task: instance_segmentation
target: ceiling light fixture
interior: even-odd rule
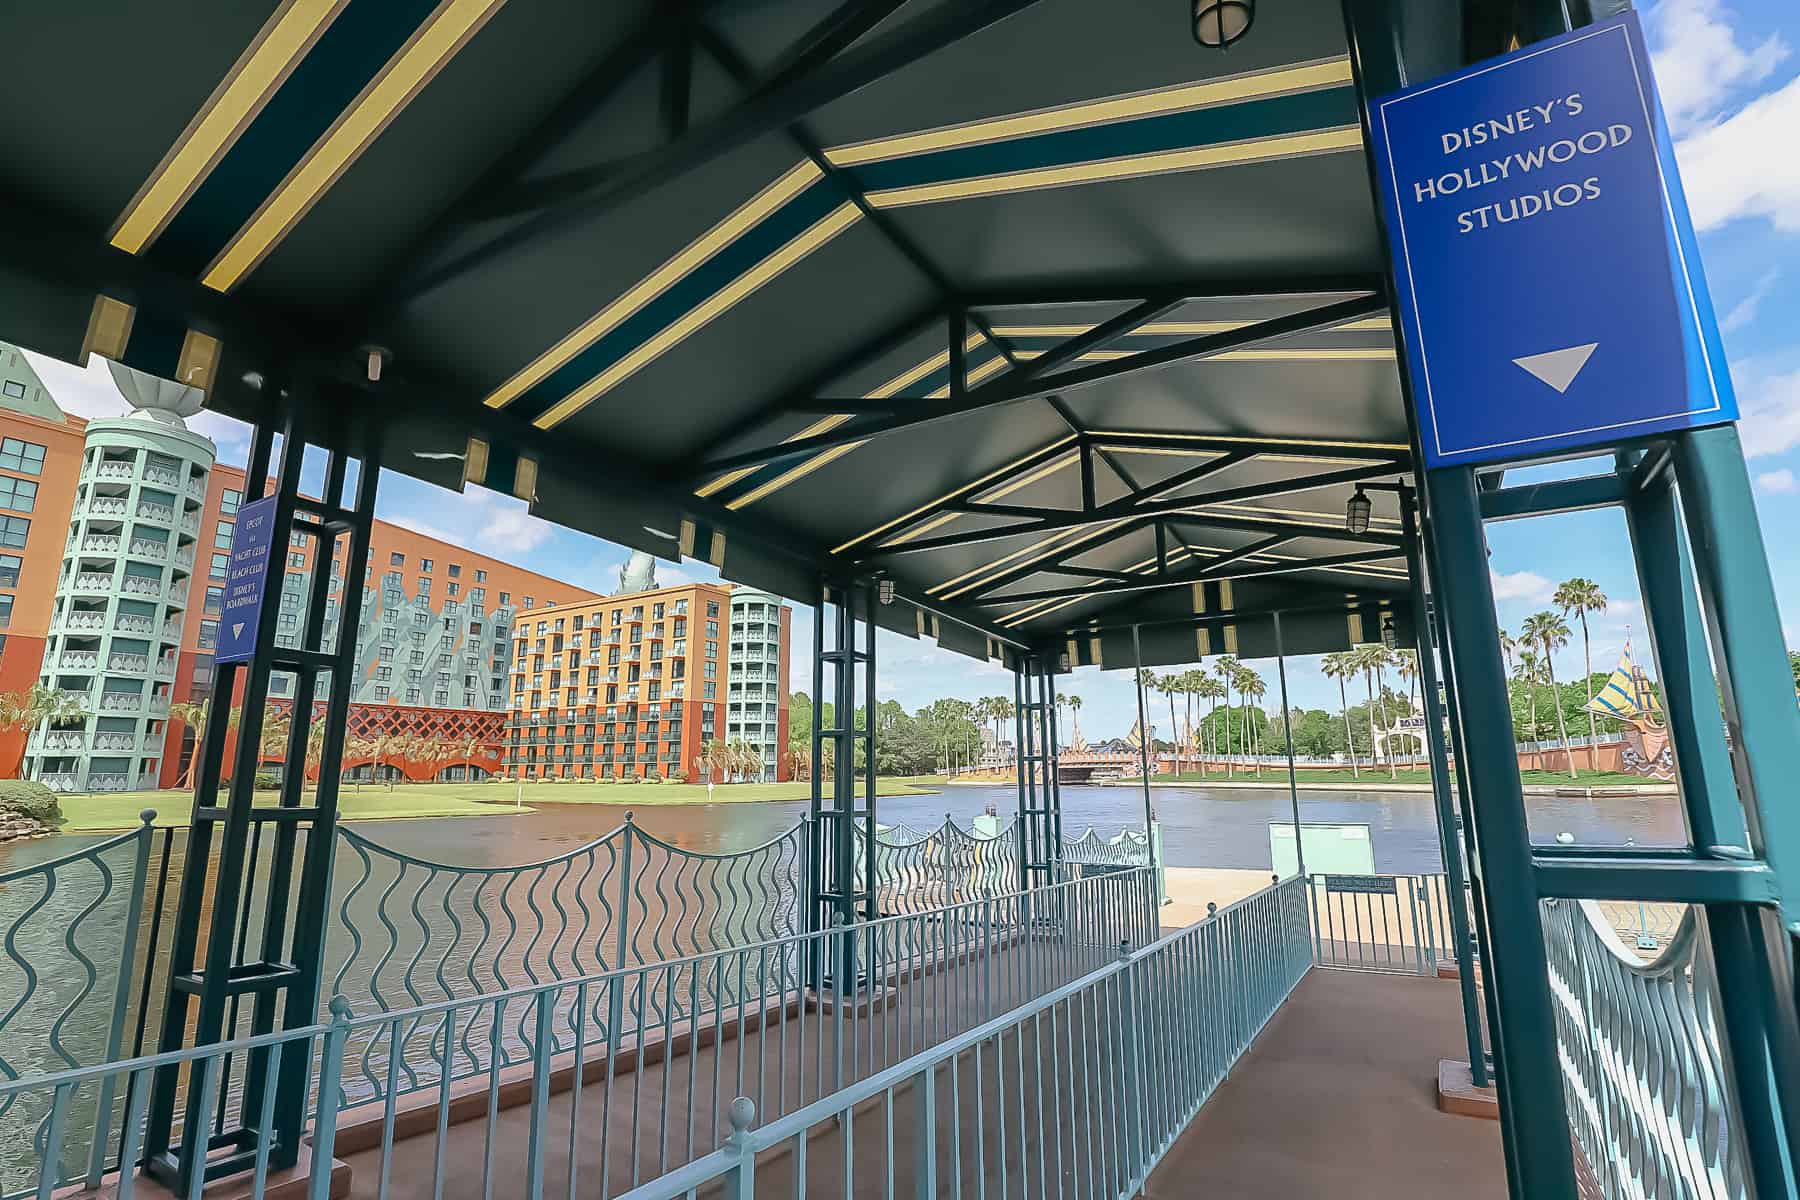
[[[1233,44],[1247,33],[1255,17],[1255,0],[1192,0],[1192,34],[1196,42],[1205,47],[1223,49]]]

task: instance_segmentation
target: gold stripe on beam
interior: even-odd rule
[[[1352,74],[1347,56],[1043,109],[844,145],[826,150],[826,158],[835,166],[850,166],[1111,123],[1352,84]]]
[[[889,208],[967,199],[1141,177],[1361,150],[1363,143],[1359,126],[1335,128],[1213,146],[1197,147],[1062,166],[1030,169],[960,180],[893,188],[867,193],[865,198],[875,208]]]
[[[444,0],[295,167],[207,269],[202,278],[203,285],[226,293],[254,269],[281,241],[321,197],[469,39],[473,37],[506,0]]]
[[[185,128],[127,206],[108,236],[111,246],[136,255],[156,239],[231,148],[347,4],[348,0],[284,0]]]

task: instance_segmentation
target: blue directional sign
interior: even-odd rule
[[[1428,467],[1533,458],[1637,436],[1735,420],[1736,405],[1638,18],[1629,13],[1376,100],[1371,110],[1374,158],[1384,206],[1415,403]]]
[[[254,656],[263,597],[269,575],[276,531],[276,497],[270,496],[241,506],[238,511],[229,554],[228,575],[221,607],[215,661],[220,663],[247,662]]]

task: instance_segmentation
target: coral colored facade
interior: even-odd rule
[[[39,678],[83,453],[85,421],[59,413],[32,369],[17,349],[0,343],[0,479],[11,501],[0,508],[0,692],[17,693],[29,689]],[[0,779],[17,776],[29,732],[17,728],[0,731]],[[25,508],[18,507],[20,483],[36,487]]]
[[[694,583],[617,595],[532,615],[520,614],[515,630],[512,716],[507,739],[507,770],[530,779],[673,778],[699,782],[697,760],[707,740],[727,741],[727,700],[730,682],[731,586]],[[781,734],[785,738],[788,621],[780,621]],[[777,758],[770,778],[786,778],[786,765]]]

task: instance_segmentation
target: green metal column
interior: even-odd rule
[[[1479,839],[1479,881],[1485,898],[1489,938],[1485,981],[1501,1019],[1495,1033],[1495,1065],[1502,1116],[1512,1141],[1511,1194],[1535,1200],[1577,1198],[1570,1131],[1556,1050],[1557,1036],[1546,952],[1488,564],[1487,548],[1473,470],[1458,467],[1426,473],[1435,545],[1442,568],[1437,595],[1449,633],[1446,651],[1457,671],[1466,758],[1458,767],[1478,782],[1473,816]]]
[[[1430,607],[1423,556],[1420,549],[1414,496],[1410,488],[1403,487],[1398,495],[1411,584],[1419,673],[1426,724],[1424,740],[1431,761],[1433,789],[1446,881],[1451,936],[1457,964],[1472,1084],[1484,1088],[1490,1083],[1480,1025],[1479,1000],[1474,982],[1473,959],[1465,898],[1465,881],[1447,758],[1443,738],[1443,716],[1437,697],[1437,667],[1428,611]]]
[[[1742,798],[1749,845],[1772,869],[1780,912],[1743,906],[1707,906],[1741,1108],[1746,1114],[1745,1144],[1760,1193],[1793,1192],[1796,1174],[1793,1157],[1800,1144],[1800,1017],[1796,1008],[1795,951],[1800,932],[1800,810],[1793,802],[1793,781],[1800,776],[1800,726],[1775,595],[1745,461],[1735,426],[1721,426],[1673,436],[1672,455],[1700,594],[1711,619],[1708,626],[1738,795]],[[1715,814],[1730,792],[1714,800],[1689,802],[1690,813]]]

